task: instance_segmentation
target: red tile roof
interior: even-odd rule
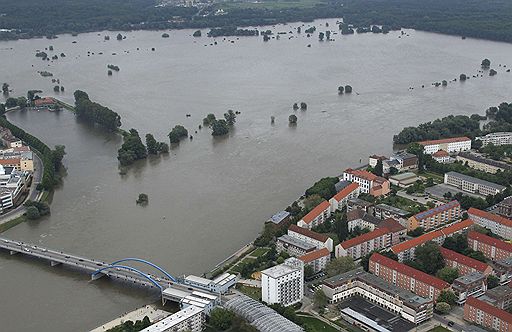
[[[450,236],[455,233],[469,227],[473,225],[473,221],[468,219],[456,223],[438,230],[433,231],[422,235],[416,238],[403,242],[391,247],[391,250],[396,254],[405,251],[429,241],[431,241],[437,238],[445,236],[446,237]]]
[[[459,207],[460,209],[460,203],[456,200],[454,200],[450,202],[430,209],[416,214],[416,215],[413,216],[418,220],[423,220],[442,213],[451,209]]]
[[[447,249],[443,247],[440,247],[440,251],[444,259],[447,260],[456,262],[457,264],[461,264],[474,269],[480,272],[484,272],[491,267],[487,264],[472,258],[466,256],[454,251]]]
[[[386,228],[378,228],[368,233],[363,234],[354,238],[347,240],[339,244],[341,246],[345,249],[358,245],[389,233],[389,230]]]
[[[441,290],[445,289],[450,287],[450,284],[438,278],[413,268],[409,266],[398,262],[392,259],[382,255],[378,253],[374,253],[369,260],[384,266],[385,266],[400,273],[408,276],[426,284],[434,287]]]
[[[365,170],[355,170],[348,168],[350,169],[345,170],[345,173],[353,174],[352,175],[369,181],[373,181],[377,179],[378,177],[378,176],[372,173]]]
[[[504,310],[498,308],[486,302],[473,297],[468,297],[465,306],[470,306],[480,310],[484,312],[500,319],[512,325],[512,314]]]
[[[363,209],[357,208],[347,212],[347,221],[350,221],[359,219],[363,218],[366,213]]]
[[[49,97],[44,97],[46,98],[42,98],[34,100],[34,104],[37,106],[47,105],[54,104],[55,102],[55,100],[53,98]]]
[[[6,159],[0,159],[0,165],[15,165],[20,164],[21,160],[20,158],[8,158]]]
[[[31,151],[30,147],[28,146],[22,145],[24,146],[18,147],[14,147],[13,150],[17,152],[30,151]]]
[[[328,201],[324,201],[318,205],[301,219],[307,224],[311,223],[312,221],[326,210],[330,208],[330,205]]]
[[[439,150],[433,154],[433,157],[447,157],[449,156],[448,152],[447,152],[443,150]]]
[[[338,202],[345,198],[346,197],[358,188],[360,186],[356,183],[352,183],[350,184],[335,195],[333,196],[333,200],[334,199]]]
[[[471,231],[468,235],[468,239],[476,240],[477,241],[485,244],[490,245],[505,251],[512,253],[512,244],[508,243],[492,237],[486,235],[475,231]]]
[[[418,142],[418,144],[423,145],[428,145],[441,144],[458,142],[471,141],[471,139],[467,137],[455,137],[453,138],[442,139],[436,140],[430,140]]]
[[[506,226],[508,227],[512,227],[512,220],[504,217],[474,208],[470,208],[468,211],[469,216],[474,215],[478,217],[487,219]]]
[[[299,259],[305,263],[308,263],[318,259],[322,257],[329,256],[330,254],[329,250],[326,248],[321,248],[323,249],[316,250],[299,257],[297,258]]]
[[[398,221],[393,218],[387,218],[378,224],[378,228],[385,228],[389,230],[389,232],[395,233],[397,232],[404,231],[406,228],[399,223]]]
[[[288,230],[305,236],[316,240],[322,242],[326,242],[329,238],[329,237],[323,234],[317,233],[312,231],[305,228],[300,227],[296,225],[292,224],[288,229]]]

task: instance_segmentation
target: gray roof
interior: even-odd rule
[[[336,193],[337,192],[339,192],[346,187],[352,183],[351,181],[342,180],[335,184]]]
[[[359,198],[352,198],[348,200],[348,202],[355,205],[369,207],[369,206],[373,206],[373,203],[363,200]]]
[[[410,213],[410,212],[397,208],[396,207],[385,204],[379,204],[374,207],[377,209],[384,210],[397,215],[404,217],[408,216]]]
[[[269,221],[275,224],[279,224],[281,222],[290,215],[290,213],[286,211],[281,211],[277,213],[270,218]]]
[[[502,191],[506,189],[506,187],[498,184],[483,180],[473,177],[469,176],[456,172],[451,171],[444,174],[451,176],[459,178],[468,182],[475,183],[477,184],[486,186],[497,189],[497,190]]]
[[[462,152],[458,154],[458,157],[464,158],[470,160],[481,163],[496,167],[498,167],[507,170],[512,170],[512,165],[483,157],[478,155],[467,152]]]
[[[296,238],[291,236],[287,234],[285,234],[277,239],[277,241],[280,241],[301,249],[307,251],[311,250],[316,248],[316,246],[312,244]]]
[[[455,279],[454,284],[454,285],[458,284],[463,285],[468,285],[480,280],[482,280],[486,278],[482,273],[476,271],[468,274]]]

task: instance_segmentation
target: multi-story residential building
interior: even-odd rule
[[[452,158],[450,157],[449,153],[444,150],[438,150],[438,151],[432,154],[432,157],[436,162],[441,163],[443,164],[452,162]]]
[[[375,168],[379,160],[382,162],[388,159],[386,156],[371,155],[370,157],[369,155],[369,161],[368,163],[370,167]]]
[[[399,171],[414,170],[418,168],[418,158],[416,155],[408,153],[404,151],[399,151],[391,156],[388,160],[397,161],[398,163],[398,167],[396,167]],[[384,172],[387,173],[389,172]]]
[[[304,289],[304,264],[301,260],[294,258],[289,258],[282,264],[272,267],[261,272],[262,296],[262,301],[268,304],[275,304],[277,303],[286,306],[292,305],[301,301],[303,297]]]
[[[442,291],[450,288],[450,286],[447,282],[406,265],[389,258],[378,253],[374,253],[370,258],[369,267],[369,272],[402,289],[408,290],[420,296],[429,298],[435,302]]]
[[[382,220],[373,216],[372,214],[368,213],[361,209],[358,208],[347,212],[347,219],[348,229],[351,233],[357,226],[361,229],[367,228],[371,231],[376,230],[377,226]]]
[[[473,296],[477,297],[485,293],[487,289],[487,276],[486,276],[479,272],[472,272],[462,276],[454,280],[452,285],[452,289],[457,298],[456,302],[460,305],[464,304],[466,300],[469,296]]]
[[[386,242],[385,246],[386,248],[397,244],[401,242],[406,237],[407,233],[406,227],[405,227],[399,222],[393,218],[388,218],[381,221],[377,226],[379,228],[383,228],[388,230],[386,237]]]
[[[2,213],[7,209],[13,207],[14,204],[13,199],[13,191],[9,189],[0,187],[0,213]]]
[[[22,146],[20,147],[16,147],[0,150],[0,165],[7,167],[12,167],[18,171],[34,171],[33,154],[29,146]]]
[[[461,162],[471,168],[475,169],[489,173],[495,174],[499,171],[512,170],[512,166],[506,163],[494,160],[478,155],[467,152],[464,152],[457,155],[456,160]]]
[[[499,203],[498,203],[493,211],[493,212],[505,217],[510,218],[512,218],[512,196],[509,196]]]
[[[331,252],[333,251],[333,239],[329,237],[324,234],[317,233],[307,229],[303,228],[297,226],[292,224],[288,230],[288,235],[295,238],[314,245],[317,249],[326,248]]]
[[[508,285],[501,285],[494,288],[487,290],[484,295],[480,296],[479,299],[488,303],[498,308],[504,310],[509,310],[512,306],[512,288]]]
[[[473,297],[469,297],[464,306],[464,320],[468,321],[468,322],[477,324],[489,329],[500,332],[510,332],[512,329],[512,314],[506,311],[493,306],[486,302]]]
[[[316,245],[297,238],[291,236],[286,234],[276,239],[276,250],[279,252],[283,252],[283,251],[287,253],[291,256],[298,257],[314,251],[317,249]]]
[[[201,332],[205,328],[206,316],[204,310],[195,306],[191,305],[161,320],[142,330],[142,332],[184,332],[188,331],[193,332]]]
[[[487,146],[485,145],[492,144],[496,146],[512,144],[512,132],[497,132],[493,133],[490,133],[484,136],[477,137],[474,139],[479,140],[482,142],[482,146]]]
[[[409,231],[421,227],[426,230],[436,228],[460,218],[461,216],[461,207],[458,201],[454,200],[446,204],[441,205],[423,212],[421,212],[409,218],[407,227]]]
[[[331,215],[330,205],[328,201],[324,201],[321,203],[303,217],[297,224],[300,227],[310,229],[319,225],[325,222]]]
[[[481,251],[486,258],[494,261],[507,259],[512,256],[512,244],[497,239],[475,231],[468,232],[468,247],[476,251]]]
[[[0,140],[5,147],[10,148],[20,147],[23,145],[21,140],[17,138],[11,133],[10,129],[4,127],[0,127]]]
[[[438,230],[430,232],[395,245],[391,247],[391,251],[397,255],[400,262],[414,258],[415,249],[419,246],[429,241],[433,241],[441,245],[447,237],[453,236],[453,235],[467,232],[474,224],[472,220],[466,219],[466,220],[459,222],[453,224]]]
[[[358,183],[351,183],[345,187],[332,197],[329,201],[331,208],[331,212],[337,211],[342,209],[347,206],[349,200],[353,198],[357,198],[360,193],[360,189]]]
[[[355,209],[361,209],[369,213],[373,213],[373,208],[374,204],[370,202],[363,200],[359,198],[353,198],[348,200],[347,211],[348,212],[349,212]]]
[[[376,175],[365,170],[359,170],[347,169],[343,174],[343,180],[355,182],[359,184],[361,193],[367,193],[371,195],[376,197],[388,194],[390,191],[390,184],[388,180],[382,177],[376,176]]]
[[[490,182],[455,172],[449,172],[444,174],[444,183],[451,186],[455,187],[463,191],[484,196],[495,195],[504,191],[507,187]]]
[[[359,296],[388,310],[416,324],[419,324],[431,318],[433,313],[433,300],[416,295],[409,291],[390,284],[378,277],[366,272],[360,268],[323,280],[322,289],[328,299],[329,303],[336,303],[347,299],[353,296]]]
[[[464,151],[469,151],[471,148],[471,139],[467,137],[456,137],[452,138],[444,139],[417,142],[424,147],[424,153],[431,155],[435,153],[440,150],[443,150],[449,153],[456,153]]]
[[[482,227],[489,229],[493,233],[508,240],[512,240],[512,220],[495,214],[474,208],[470,208],[468,211],[468,215],[471,220],[476,224]]]
[[[304,267],[308,265],[312,267],[314,272],[317,273],[325,269],[327,265],[330,261],[331,255],[330,251],[326,248],[322,248],[306,254],[302,256],[298,257],[304,264]]]
[[[451,250],[447,249],[443,247],[440,247],[440,252],[444,259],[446,266],[457,269],[460,276],[463,276],[474,272],[478,272],[485,276],[490,275],[493,271],[492,267],[485,263]]]
[[[353,258],[351,259],[357,260],[375,250],[379,250],[385,248],[388,243],[388,236],[389,230],[385,228],[378,228],[373,231],[369,232],[348,240],[344,241],[336,246],[335,250],[335,254],[336,258],[341,257],[349,256]]]
[[[509,283],[512,279],[512,256],[510,256],[510,257],[492,262],[491,264],[492,264],[495,276],[499,278],[500,285],[504,285]]]
[[[393,218],[402,223],[400,224],[407,225],[404,223],[401,221],[405,221],[407,217],[411,214],[407,211],[398,208],[385,204],[379,204],[374,207],[374,211],[375,217],[382,219]]]

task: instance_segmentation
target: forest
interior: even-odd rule
[[[0,26],[11,31],[0,32],[0,39],[16,39],[43,36],[51,37],[63,33],[76,33],[105,30],[121,30],[187,28],[239,27],[303,21],[308,22],[318,18],[344,18],[345,22],[358,27],[368,27],[372,24],[403,27],[433,32],[501,41],[512,42],[512,2],[507,0],[492,0],[488,1],[470,0],[328,0],[312,6],[298,6],[291,2],[289,6],[277,7],[248,8],[243,6],[244,2],[240,1],[240,7],[236,6],[237,2],[231,3],[225,15],[212,15],[215,10],[223,7],[221,2],[209,7],[206,11],[207,15],[197,15],[198,9],[194,7],[168,6],[156,7],[156,0],[49,0],[45,1],[33,0],[0,0],[2,11],[0,18]]]

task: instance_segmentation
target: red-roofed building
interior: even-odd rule
[[[407,232],[406,228],[399,223],[398,221],[393,218],[387,218],[378,224],[376,228],[384,228],[388,230],[386,243],[385,247],[389,247],[397,244],[406,236]]]
[[[36,99],[34,101],[34,105],[36,108],[43,109],[51,109],[55,108],[57,104],[56,103],[55,99],[50,97],[46,97],[42,98]]]
[[[473,297],[469,297],[464,306],[464,320],[468,321],[468,322],[477,324],[489,329],[500,332],[508,332],[512,331],[512,314],[506,311],[493,306],[486,302]]]
[[[440,279],[389,258],[378,253],[374,253],[370,258],[369,265],[369,272],[400,288],[410,291],[420,296],[430,298],[435,302],[442,290],[449,289],[450,285],[446,282]]]
[[[409,231],[416,229],[417,227],[421,227],[426,230],[437,228],[442,225],[448,223],[452,221],[460,218],[461,214],[461,207],[458,201],[455,200],[450,202],[416,214],[408,219],[407,223],[407,227]]]
[[[468,235],[468,247],[476,251],[481,251],[487,259],[494,260],[503,260],[512,257],[512,244],[497,239],[475,231],[471,231]]]
[[[468,215],[471,220],[476,224],[480,226],[484,227],[490,230],[495,234],[504,238],[508,240],[512,240],[512,220],[489,212],[484,211],[474,208],[470,208],[468,211]]]
[[[325,222],[327,218],[329,218],[331,214],[329,201],[324,201],[318,205],[301,219],[297,224],[300,227],[310,229],[319,225]]]
[[[415,248],[429,241],[433,241],[441,245],[446,237],[449,237],[460,233],[467,232],[474,224],[472,220],[466,219],[466,220],[452,224],[439,230],[433,231],[407,241],[398,244],[391,247],[391,250],[397,255],[400,262],[403,262],[404,260],[413,259],[414,257]]]
[[[433,154],[432,153],[432,158],[437,162],[442,163],[446,163],[450,162],[450,156],[447,151],[442,150],[438,150],[438,151]]]
[[[472,258],[466,256],[454,251],[441,247],[440,246],[440,251],[444,259],[446,266],[457,269],[460,276],[466,275],[473,272],[479,272],[486,276],[492,273],[493,269],[487,264]]]
[[[388,194],[390,191],[390,183],[387,179],[378,176],[365,170],[355,170],[348,168],[343,174],[343,180],[348,181],[355,182],[359,184],[361,193],[367,193],[371,195],[376,197]]]
[[[432,155],[433,154],[440,150],[444,150],[448,153],[454,153],[464,151],[469,151],[471,148],[471,139],[467,137],[457,137],[453,138],[444,139],[436,140],[417,142],[424,147],[424,153]]]
[[[360,189],[358,183],[351,183],[340,191],[329,200],[331,207],[331,213],[338,210],[342,210],[348,204],[348,200],[353,198],[357,198],[360,193]]]
[[[297,258],[305,263],[303,265],[310,265],[313,269],[315,273],[319,272],[325,269],[326,265],[329,263],[331,255],[329,250],[326,248],[322,248],[299,257]]]
[[[388,237],[389,230],[386,228],[378,228],[373,231],[361,235],[351,239],[345,241],[337,245],[335,249],[335,255],[337,258],[340,257],[350,256],[352,259],[357,260],[375,250],[379,250],[387,247],[389,242]]]
[[[323,234],[317,233],[305,228],[300,227],[292,224],[289,228],[287,233],[290,236],[308,243],[315,245],[317,249],[326,248],[331,252],[333,251],[333,239]]]

